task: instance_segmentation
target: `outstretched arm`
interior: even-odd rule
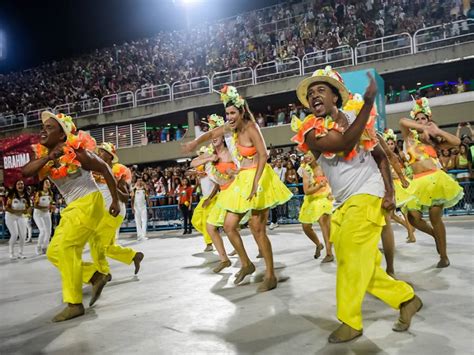
[[[82,168],[89,171],[94,171],[100,173],[105,179],[108,187],[111,193],[112,199],[112,203],[109,209],[110,214],[116,217],[120,212],[120,207],[118,201],[118,197],[117,186],[116,181],[110,168],[102,159],[86,150],[82,149],[75,150],[77,159],[81,164]]]
[[[189,142],[185,143],[182,144],[182,148],[183,152],[187,153],[191,152],[196,149],[196,147],[205,143],[211,140],[219,137],[224,135],[224,134],[229,128],[227,124],[223,125],[225,126],[218,127],[205,133],[200,136]]]

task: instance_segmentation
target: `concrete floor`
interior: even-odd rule
[[[133,246],[145,253],[144,264],[137,278],[133,276],[132,268],[112,261],[113,278],[94,307],[86,309],[86,315],[71,321],[55,324],[49,321],[62,308],[59,273],[44,257],[35,257],[31,243],[26,249],[27,260],[9,262],[7,244],[0,244],[0,354],[16,353],[21,354],[47,353],[56,354],[117,354],[142,353],[165,354],[212,353],[320,354],[473,354],[474,344],[473,261],[474,247],[472,231],[474,218],[452,217],[447,220],[448,242],[451,265],[448,269],[436,269],[437,256],[432,239],[419,231],[417,244],[405,244],[405,235],[399,226],[395,227],[397,243],[396,267],[398,276],[412,283],[425,306],[414,319],[409,333],[395,333],[390,328],[398,313],[368,294],[364,303],[364,335],[356,341],[339,345],[327,344],[327,336],[338,324],[335,314],[335,264],[323,265],[312,257],[314,248],[298,226],[281,227],[270,232],[280,284],[276,290],[262,294],[256,294],[257,282],[263,278],[263,260],[255,260],[256,246],[246,230],[244,241],[257,267],[257,274],[244,286],[233,286],[233,274],[239,269],[234,257],[234,266],[218,276],[210,271],[218,257],[212,253],[203,253],[204,243],[198,235],[184,237],[176,232],[159,233],[140,245],[125,237],[121,243]],[[84,287],[85,303],[89,301],[91,287]]]

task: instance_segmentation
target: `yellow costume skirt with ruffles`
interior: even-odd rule
[[[249,201],[248,198],[251,192],[256,171],[256,168],[242,169],[228,188],[220,193],[221,197],[217,203],[222,208],[227,211],[240,214],[253,210],[262,210],[286,203],[293,195],[289,189],[284,185],[269,164],[266,164],[259,182],[256,195]]]
[[[396,205],[397,208],[400,208],[404,206],[409,202],[416,199],[416,197],[415,196],[408,193],[407,189],[403,188],[401,183],[399,179],[394,179],[393,181],[395,193]]]
[[[212,243],[212,240],[207,232],[206,225],[208,217],[211,211],[215,205],[218,197],[216,194],[210,201],[206,207],[203,207],[204,202],[209,198],[202,198],[194,210],[191,222],[193,226],[199,233],[203,234],[206,244]]]
[[[222,190],[217,196],[216,202],[214,203],[212,208],[209,213],[207,219],[207,223],[216,227],[222,227],[224,224],[225,219],[227,212],[226,210],[219,206],[220,199],[222,198],[222,192],[227,190]],[[249,210],[241,220],[240,223],[242,225],[247,223],[249,219],[251,214]]]
[[[326,214],[331,215],[333,208],[333,204],[332,200],[328,199],[327,194],[318,195],[317,193],[312,195],[305,195],[303,203],[301,207],[298,219],[300,223],[307,224],[311,224],[315,223],[319,220],[322,215]]]
[[[408,202],[405,207],[408,210],[415,210],[423,212],[428,211],[430,207],[438,205],[443,205],[444,208],[448,208],[454,206],[461,200],[464,195],[463,188],[450,176],[442,170],[433,171],[415,175],[414,179],[410,183],[410,185],[407,190],[409,194],[414,195],[416,199]]]

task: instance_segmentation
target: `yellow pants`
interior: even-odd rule
[[[99,268],[97,263],[82,262],[82,255],[85,244],[91,240],[96,243],[99,237],[96,233],[96,229],[100,222],[105,212],[103,207],[104,203],[100,192],[94,192],[83,197],[71,203],[62,211],[60,223],[56,229],[53,237],[47,251],[47,256],[50,262],[58,268],[61,274],[63,297],[63,302],[77,304],[82,302],[82,282],[87,283]],[[103,248],[91,249],[91,254],[94,262],[105,258]]]
[[[216,203],[218,195],[215,195],[210,201],[209,205],[205,209],[202,205],[208,198],[202,198],[194,210],[191,222],[194,228],[203,235],[206,244],[212,244],[212,240],[210,236],[207,231],[206,225],[209,214],[212,209]]]
[[[361,330],[363,326],[361,309],[365,293],[368,292],[377,297],[395,309],[399,309],[400,304],[413,298],[414,292],[411,286],[404,282],[392,278],[380,267],[382,256],[377,246],[380,239],[382,229],[385,224],[385,218],[381,207],[382,199],[373,195],[361,194],[350,198],[333,213],[331,224],[331,240],[334,244],[337,261],[337,282],[336,286],[337,308],[337,317],[343,322],[355,329]]]
[[[89,242],[92,256],[96,255],[100,258],[94,261],[98,266],[98,271],[104,274],[107,274],[111,271],[109,265],[105,257],[108,257],[128,265],[131,264],[137,252],[131,248],[121,246],[116,244],[115,241],[116,232],[123,222],[124,217],[120,215],[114,218],[108,211],[104,211],[104,215],[97,227],[96,233],[98,234],[99,238],[92,238]],[[103,252],[98,252],[95,250],[103,248]]]

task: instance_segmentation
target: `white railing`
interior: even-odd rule
[[[302,57],[302,63],[303,75],[310,74],[316,70],[324,67],[330,65],[334,68],[339,68],[354,65],[354,55],[352,47],[346,45],[326,50],[321,50],[314,52],[308,53]]]
[[[171,88],[169,84],[161,84],[163,85],[158,85],[146,87],[137,90],[135,93],[136,106],[141,106],[158,103],[162,102],[171,101]]]
[[[108,142],[113,143],[118,148],[125,148],[135,146],[147,145],[146,122],[130,124],[104,127],[91,129],[89,132],[92,137],[94,137],[97,143]]]
[[[46,107],[44,108],[30,111],[26,113],[26,118],[25,116],[26,121],[26,125],[30,127],[33,126],[37,126],[41,125],[41,113],[44,111],[53,111],[50,107]]]
[[[101,112],[108,112],[115,111],[132,107],[135,107],[135,100],[133,92],[129,91],[117,93],[115,94],[107,95],[102,98],[100,102],[101,106]]]
[[[212,86],[213,89],[218,91],[225,85],[232,85],[236,87],[242,87],[252,85],[254,84],[254,72],[252,68],[248,67],[244,67],[240,68],[234,69],[228,71],[218,72],[214,73],[211,78]]]
[[[417,31],[413,37],[406,33],[388,36],[358,43],[354,49],[349,46],[341,46],[333,49],[323,50],[306,54],[301,60],[297,57],[293,57],[259,64],[253,69],[244,67],[214,74],[211,79],[207,76],[192,78],[185,82],[176,82],[171,85],[166,84],[153,86],[140,89],[134,93],[130,91],[104,96],[101,100],[94,98],[70,104],[58,105],[54,109],[46,108],[30,111],[25,114],[0,116],[0,125],[2,132],[40,124],[40,114],[43,110],[60,111],[76,117],[80,117],[100,113],[107,113],[129,108],[169,101],[192,96],[207,94],[213,89],[218,90],[225,84],[231,84],[235,86],[247,86],[294,76],[299,76],[312,73],[316,69],[329,65],[338,68],[376,61],[454,45],[458,43],[474,41],[474,20],[466,19],[442,25],[425,28]],[[23,117],[23,125],[19,121],[19,116]]]
[[[210,79],[208,76],[204,76],[200,77],[192,78],[185,82],[176,82],[172,84],[172,100],[206,94],[211,92]]]
[[[414,53],[416,53],[455,45],[462,42],[464,43],[474,41],[474,19],[463,19],[465,20],[456,21],[449,23],[420,29],[415,32],[413,37],[414,47]]]
[[[258,64],[255,69],[255,84],[270,81],[277,80],[288,77],[299,76],[301,75],[301,60],[297,57],[290,57],[282,60],[266,62],[261,64]]]
[[[24,114],[12,114],[8,115],[0,115],[0,129],[5,132],[10,131],[11,131],[23,128],[28,126],[27,125],[26,118]]]
[[[412,38],[409,33],[401,33],[399,34],[391,35],[357,43],[355,50],[355,64],[367,63],[405,55],[413,54],[413,49]]]
[[[73,117],[82,117],[90,115],[99,114],[101,109],[100,100],[96,98],[93,98],[82,101],[59,105],[54,108],[54,112],[58,113],[60,112],[69,115]]]

